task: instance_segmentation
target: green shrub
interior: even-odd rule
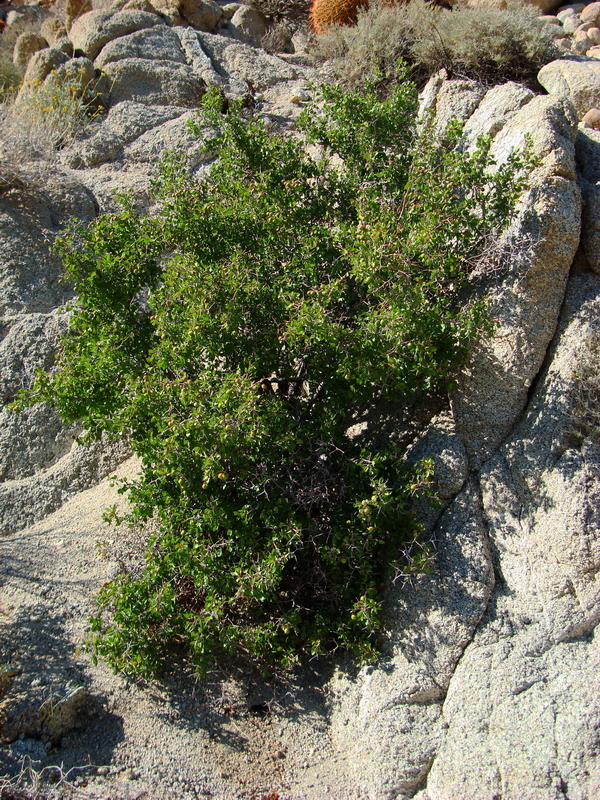
[[[414,78],[423,80],[444,67],[451,77],[463,77],[493,83],[513,80],[535,85],[537,73],[542,66],[558,56],[553,33],[549,26],[539,20],[537,9],[528,6],[512,5],[505,9],[455,7],[448,10],[428,4],[420,0],[413,0],[406,4],[380,7],[376,5],[359,12],[357,24],[353,27],[333,26],[316,37],[313,52],[317,58],[332,58],[336,75],[347,85],[356,86],[377,72],[395,79],[397,58],[403,57],[412,65]]]
[[[473,339],[489,325],[484,302],[467,298],[468,275],[490,235],[506,225],[522,188],[526,156],[514,154],[506,165],[493,169],[487,138],[470,154],[457,152],[460,131],[454,125],[440,141],[415,131],[416,88],[400,81],[383,101],[372,91],[346,93],[336,87],[323,88],[322,104],[309,109],[301,124],[306,137],[326,154],[319,158],[308,156],[298,138],[276,134],[237,107],[221,115],[222,98],[210,92],[198,131],[209,123],[218,131],[207,147],[221,154],[206,180],[193,181],[175,156],[167,158],[154,188],[161,214],[141,217],[126,199],[120,213],[101,217],[89,227],[75,226],[61,238],[60,250],[80,298],[55,374],[40,375],[28,401],[47,400],[68,420],[82,419],[92,435],[128,436],[143,465],[140,479],[127,485],[133,510],[126,521],[132,526],[153,522],[143,569],[122,575],[101,591],[99,612],[93,621],[95,650],[117,668],[146,674],[155,672],[178,643],[201,668],[214,656],[231,654],[255,661],[292,665],[299,657],[346,649],[366,659],[376,651],[386,579],[404,570],[422,568],[429,560],[420,527],[410,510],[414,497],[429,493],[431,465],[406,466],[399,442],[356,432],[372,408],[420,404],[446,390],[464,363]]]

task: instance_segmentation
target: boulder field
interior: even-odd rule
[[[57,795],[99,798],[261,798],[271,800],[593,800],[600,797],[600,653],[595,635],[600,616],[600,443],[575,431],[583,365],[600,333],[600,65],[594,51],[600,3],[565,7],[547,22],[561,28],[564,56],[542,68],[538,79],[546,95],[512,82],[493,87],[436,74],[421,92],[421,110],[431,112],[440,130],[451,118],[463,120],[467,147],[487,133],[499,163],[529,138],[539,163],[503,243],[506,256],[497,269],[480,277],[487,285],[497,328],[476,349],[448,404],[416,437],[408,458],[433,458],[443,508],[426,516],[436,549],[434,570],[390,589],[387,642],[377,664],[357,670],[351,663],[306,666],[299,674],[271,684],[249,674],[212,672],[201,682],[176,670],[157,684],[134,683],[93,662],[82,647],[94,592],[117,572],[119,548],[137,545],[100,521],[104,507],[125,502],[107,476],[133,474],[137,468],[125,445],[77,443],[78,427],[65,425],[46,406],[33,407],[19,416],[0,410],[0,621],[2,657],[0,674],[0,772],[16,777],[25,762],[57,780]],[[227,96],[249,96],[260,114],[280,126],[291,126],[319,75],[304,53],[299,35],[286,53],[270,54],[258,46],[263,29],[253,10],[236,4],[118,1],[111,7],[73,13],[62,28],[45,8],[23,6],[6,25],[29,85],[77,72],[97,81],[101,70],[107,111],[48,164],[21,165],[18,179],[0,187],[0,396],[5,406],[38,369],[51,367],[72,296],[50,242],[69,218],[87,220],[114,209],[114,192],[128,191],[149,207],[148,187],[159,156],[169,148],[185,154],[189,168],[200,176],[213,156],[187,126],[207,86],[218,85]],[[21,24],[27,13],[43,26],[34,41]]]

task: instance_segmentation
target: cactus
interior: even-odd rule
[[[312,29],[319,34],[329,25],[336,24],[351,25],[355,23],[359,9],[369,5],[369,0],[313,0],[310,15],[310,21]]]

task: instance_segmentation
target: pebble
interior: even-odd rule
[[[593,2],[584,8],[580,13],[581,19],[585,22],[591,22],[596,23],[600,18],[600,2]]]
[[[547,23],[550,24],[557,26],[561,25],[561,22],[556,16],[552,15],[543,15],[539,17],[539,20]]]
[[[305,92],[301,91],[290,96],[289,102],[293,104],[300,104],[309,100],[311,96]]]
[[[563,26],[565,33],[571,34],[575,32],[581,24],[581,20],[579,16],[575,15],[570,16],[564,21]]]
[[[582,119],[582,122],[587,124],[590,127],[597,130],[600,130],[600,109],[592,108],[586,113]]]
[[[231,19],[239,8],[241,7],[241,3],[233,2],[225,5],[221,7],[223,14],[226,19]]]
[[[122,777],[127,780],[137,780],[140,776],[140,772],[133,768],[128,768],[122,772]]]
[[[575,12],[571,9],[566,9],[556,14],[556,18],[562,23],[570,16],[573,16]]]
[[[579,30],[574,34],[573,41],[577,43],[581,43],[581,46],[585,46],[586,51],[593,43],[589,38],[586,31]]]
[[[565,11],[571,11],[578,14],[586,7],[586,3],[572,3],[574,4],[569,4],[562,6],[558,9],[557,16]]]

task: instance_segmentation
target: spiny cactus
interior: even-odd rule
[[[369,5],[369,0],[313,0],[310,15],[310,20],[311,26],[315,32],[320,33],[328,26],[335,24],[353,25],[356,21],[358,10]]]

